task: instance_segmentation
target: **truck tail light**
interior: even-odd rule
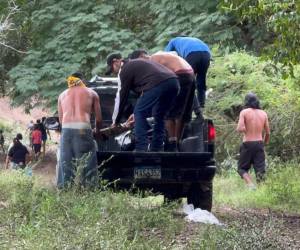
[[[215,140],[216,136],[216,132],[215,128],[213,124],[209,123],[208,126],[208,141],[210,142],[214,140]]]

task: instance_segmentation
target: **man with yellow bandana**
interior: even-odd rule
[[[82,159],[84,163],[82,171],[78,171],[83,175],[79,177],[82,185],[94,185],[97,181],[97,162],[95,145],[93,139],[93,132],[91,127],[90,118],[91,113],[95,113],[95,120],[96,122],[95,131],[97,135],[101,127],[102,118],[101,113],[99,97],[95,91],[86,87],[84,83],[84,79],[82,73],[76,72],[67,78],[68,89],[61,93],[58,99],[58,108],[59,120],[62,127],[60,142],[60,158],[58,163],[57,184],[58,187],[63,187],[67,184],[72,183],[74,179],[76,170],[76,160]]]

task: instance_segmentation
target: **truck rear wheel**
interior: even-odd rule
[[[187,196],[187,200],[188,204],[193,204],[194,206],[194,208],[199,208],[204,210],[211,211],[212,207],[212,189],[213,187],[211,182],[209,183],[193,183],[190,188]]]

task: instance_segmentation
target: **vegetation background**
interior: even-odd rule
[[[89,80],[94,74],[103,75],[105,67],[105,58],[111,51],[120,51],[125,58],[135,48],[144,48],[152,52],[162,50],[170,38],[182,34],[200,38],[212,48],[213,58],[208,75],[208,87],[212,88],[204,115],[213,119],[217,129],[217,158],[219,173],[215,181],[214,210],[226,206],[238,209],[254,208],[299,213],[300,202],[299,169],[300,121],[300,2],[292,0],[221,0],[181,1],[155,0],[151,1],[133,0],[122,1],[116,0],[71,0],[67,1],[55,0],[0,0],[0,94],[11,98],[12,105],[20,105],[29,112],[34,106],[46,106],[56,110],[57,95],[66,87],[65,79],[68,75],[80,69]],[[172,215],[177,204],[166,206],[125,193],[113,194],[109,190],[93,193],[75,190],[61,193],[35,186],[35,181],[17,173],[12,175],[0,172],[0,246],[4,248],[43,249],[87,249],[91,248],[120,249],[162,248],[171,249],[176,246],[182,246],[199,249],[288,249],[288,243],[283,246],[279,228],[286,227],[285,222],[279,222],[271,215],[263,220],[248,212],[233,218],[223,211],[220,215],[229,225],[225,230],[212,227],[198,228],[191,236],[181,232],[187,230],[185,223]],[[269,114],[271,123],[271,143],[266,147],[269,171],[268,179],[255,194],[244,191],[242,183],[235,173],[238,148],[241,138],[235,131],[238,114],[245,94],[254,91],[261,98],[262,106]],[[183,243],[177,239],[181,237],[192,237]],[[0,126],[8,130],[9,126],[4,121]],[[292,246],[300,246],[296,239]],[[75,227],[78,237],[73,237]],[[63,237],[61,231],[67,232]]]

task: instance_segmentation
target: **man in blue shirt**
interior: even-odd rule
[[[192,67],[196,76],[196,80],[198,96],[198,100],[201,107],[204,108],[205,103],[206,81],[206,76],[210,63],[211,53],[208,45],[199,39],[191,37],[181,36],[183,37],[176,37],[170,40],[167,46],[166,45],[165,51],[176,51],[178,55],[186,60]]]

